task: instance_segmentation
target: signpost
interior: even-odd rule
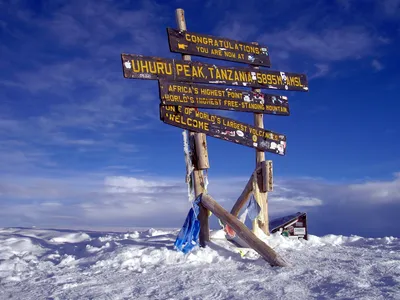
[[[162,104],[167,105],[178,105],[190,107],[214,109],[261,113],[266,114],[271,114],[283,116],[290,116],[288,101],[286,96],[275,95],[258,92],[228,88],[216,87],[211,85],[195,84],[173,81],[159,80],[159,91]]]
[[[286,135],[264,129],[263,115],[290,116],[288,97],[263,93],[261,89],[308,92],[308,81],[305,74],[262,69],[271,66],[269,51],[266,46],[187,31],[183,9],[176,9],[177,29],[167,28],[168,41],[171,52],[181,53],[182,60],[134,54],[121,53],[122,70],[124,78],[131,79],[158,80],[160,103],[160,118],[163,123],[190,131],[189,148],[185,143],[188,181],[193,190],[197,199],[201,199],[198,219],[200,223],[199,241],[201,247],[205,247],[206,243],[209,239],[209,225],[208,220],[210,211],[228,225],[272,265],[285,266],[284,261],[279,258],[273,249],[264,243],[236,217],[252,193],[261,208],[259,219],[253,222],[254,233],[259,226],[268,236],[269,232],[267,193],[273,190],[272,161],[265,161],[265,152],[273,153],[282,156],[286,154]],[[226,211],[207,193],[207,181],[202,171],[209,169],[206,135],[256,149],[256,167],[241,195],[237,200],[230,213]],[[200,108],[227,110],[254,113],[254,126],[233,119],[201,111]],[[232,67],[192,61],[191,55],[249,64],[244,67]],[[220,85],[250,88],[251,90],[221,87]]]
[[[308,82],[305,74],[267,70],[257,70],[247,67],[232,67],[220,66],[198,62],[156,57],[131,54],[121,54],[124,78],[133,79],[142,79],[153,80],[166,79],[174,81],[220,84],[237,86],[239,85],[249,87],[271,89],[294,91],[308,91]]]
[[[285,135],[266,130],[228,118],[199,111],[194,108],[179,106],[168,106],[160,105],[160,119],[167,124],[192,131],[204,133],[209,136],[239,144],[257,149],[261,151],[265,151],[281,155],[285,155],[286,145],[286,139]]]
[[[271,67],[268,49],[266,46],[260,46],[249,43],[208,35],[167,28],[168,39],[171,52],[176,52],[217,59],[238,62],[266,67]]]

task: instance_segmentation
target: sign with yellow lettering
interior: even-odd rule
[[[169,43],[170,51],[180,53],[224,60],[238,62],[260,66],[270,67],[271,66],[268,48],[265,46],[260,46],[225,38],[216,37],[207,35],[167,28],[168,39]]]
[[[280,155],[285,155],[286,149],[286,136],[282,134],[273,132],[228,118],[203,112],[193,107],[185,107],[180,105],[176,106],[160,105],[160,118],[164,123],[191,131],[203,133],[209,136],[239,144]]]
[[[289,114],[289,109],[287,97],[285,96],[274,95],[236,89],[217,87],[208,85],[159,80],[159,89],[161,102],[165,105],[178,105],[192,107],[215,109],[240,111],[258,113],[270,114],[288,116]]]
[[[175,81],[218,84],[259,88],[283,90],[294,91],[308,91],[308,82],[305,74],[301,74],[268,70],[253,69],[248,67],[244,68],[220,66],[196,62],[138,55],[126,54],[121,54],[124,77],[132,79],[147,79],[154,80],[165,79]]]

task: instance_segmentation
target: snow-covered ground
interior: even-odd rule
[[[179,230],[147,230],[124,232],[104,232],[61,230],[47,230],[16,228],[2,228],[0,232],[0,299],[193,299],[400,299],[400,240],[393,237],[371,238],[336,236],[331,235],[320,237],[311,235],[308,241],[295,241],[275,234],[266,240],[292,266],[283,268],[271,267],[253,250],[242,256],[232,244],[226,240],[223,231],[213,231],[211,243],[205,249],[198,248],[186,255],[174,250],[173,243]]]

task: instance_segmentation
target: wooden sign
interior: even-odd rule
[[[273,190],[273,167],[271,159],[266,161],[263,161],[261,162],[262,166],[262,179],[263,177],[262,186],[262,192],[272,192]]]
[[[155,80],[164,79],[174,81],[220,84],[227,85],[237,85],[249,87],[271,89],[294,91],[308,91],[308,83],[305,74],[301,74],[268,70],[252,69],[248,67],[241,67],[243,68],[219,66],[197,62],[147,56],[128,54],[121,54],[124,77],[132,79],[144,79]]]
[[[177,127],[189,130],[195,132],[200,132],[209,136],[239,144],[265,151],[281,155],[285,155],[286,147],[286,136],[257,127],[242,123],[232,119],[199,111],[195,108],[180,106],[172,106],[160,105],[160,119],[165,123]]]
[[[179,105],[191,107],[215,109],[239,111],[289,116],[289,109],[287,97],[285,96],[274,95],[236,89],[218,87],[207,85],[196,84],[159,80],[159,90],[161,102],[165,105]]]
[[[167,28],[168,39],[169,43],[170,51],[173,52],[193,55],[230,61],[239,62],[259,66],[270,67],[271,65],[267,46],[260,46],[225,38],[223,38],[207,35]]]

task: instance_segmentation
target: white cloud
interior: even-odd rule
[[[381,6],[382,4],[383,10],[388,16],[394,16],[400,13],[400,0],[383,0],[379,2]]]
[[[381,71],[383,68],[384,70],[384,68],[383,64],[376,59],[374,59],[371,64],[373,68],[377,71]]]
[[[400,173],[396,173],[394,180],[390,181],[372,181],[359,184],[355,184],[349,185],[349,190],[353,193],[357,195],[363,195],[366,202],[381,204],[386,203],[395,202],[400,203]]]
[[[70,144],[83,145],[92,145],[96,143],[94,140],[86,139],[78,139],[76,140],[69,140],[66,142]]]
[[[351,0],[337,0],[338,5],[340,5],[345,11],[349,11],[351,7]]]
[[[4,178],[0,179],[0,208],[1,226],[50,226],[99,227],[128,226],[180,227],[190,207],[187,197],[187,188],[182,179],[138,176],[109,176],[105,174],[72,174],[68,177],[52,178],[36,178],[24,177]],[[400,205],[400,174],[396,174],[395,179],[383,181],[370,181],[354,184],[340,184],[309,178],[276,178],[273,192],[269,193],[269,210],[271,218],[299,211],[314,212],[314,222],[322,222],[322,219],[330,218],[329,210],[335,211],[335,216],[340,219],[342,214],[347,214],[352,210],[355,219],[377,209],[390,211],[393,206]],[[230,210],[247,182],[247,178],[211,178],[208,191],[226,210]],[[384,217],[384,211],[375,217]]]
[[[160,181],[156,181],[140,179],[132,177],[118,176],[113,176],[105,178],[104,183],[107,193],[157,193],[160,188],[174,187],[174,185],[170,183]]]
[[[164,27],[160,24],[165,20],[162,13],[164,7],[154,2],[145,0],[128,9],[121,3],[87,1],[84,5],[79,1],[70,1],[64,5],[59,6],[49,3],[43,6],[44,14],[35,17],[22,3],[9,7],[8,13],[14,18],[11,35],[25,45],[11,50],[2,45],[2,68],[11,70],[6,80],[0,78],[0,85],[13,90],[2,99],[0,110],[0,134],[7,140],[24,140],[24,147],[7,142],[0,147],[0,168],[4,165],[9,169],[6,158],[10,158],[19,165],[28,164],[41,164],[39,155],[33,163],[31,152],[44,153],[42,164],[51,159],[47,147],[52,146],[73,148],[82,153],[112,150],[119,152],[136,152],[139,145],[126,142],[126,133],[150,128],[159,122],[158,109],[157,86],[148,82],[141,82],[140,86],[122,77],[122,67],[120,63],[120,52],[132,51],[132,53],[159,54],[161,41],[166,45],[165,52],[168,50]],[[15,112],[20,108],[14,104],[19,103],[26,108],[33,106],[40,109],[26,109],[28,116],[18,119]],[[29,57],[29,61],[21,61],[20,57]],[[67,51],[68,55],[60,55],[60,51]],[[46,49],[47,45],[51,45],[51,50]],[[24,31],[24,27],[29,27],[29,31]],[[16,67],[24,63],[22,68]],[[36,112],[29,115],[30,110]]]
[[[317,69],[317,71],[313,74],[311,74],[308,78],[309,80],[321,77],[323,77],[329,73],[330,68],[328,64],[315,64],[315,66]]]
[[[215,34],[219,36],[242,41],[247,41],[249,37],[257,32],[257,27],[247,22],[241,22],[234,19],[234,16],[230,15],[225,20],[220,22],[214,30]]]
[[[306,54],[318,59],[325,61],[336,61],[348,59],[355,59],[371,53],[376,44],[375,38],[363,28],[359,27],[348,27],[325,29],[319,32],[310,31],[297,26],[297,24],[293,24],[285,30],[279,30],[272,33],[267,33],[260,36],[259,40],[274,47],[291,52],[299,52],[303,55]]]

